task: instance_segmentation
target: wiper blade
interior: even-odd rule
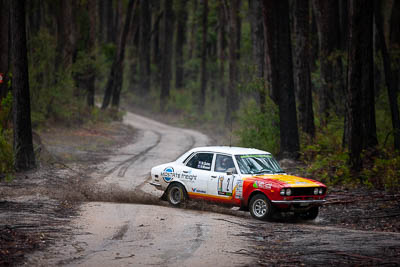
[[[267,172],[269,173],[273,173],[272,170],[268,169],[263,169],[261,170],[260,170],[256,172],[253,173],[255,174],[259,174]]]

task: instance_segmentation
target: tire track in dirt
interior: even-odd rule
[[[120,168],[118,172],[118,176],[120,177],[124,177],[129,167],[132,166],[133,163],[142,157],[144,157],[146,154],[147,153],[154,148],[161,142],[162,136],[159,132],[153,131],[152,131],[157,137],[157,139],[154,145],[149,146],[148,148],[142,151],[136,155],[124,162]]]
[[[145,195],[151,195],[143,191],[143,187],[151,180],[151,176],[149,172],[148,178],[146,179],[135,188],[135,192],[140,192],[144,194]],[[195,146],[195,139],[192,135],[188,134],[187,135],[190,140],[189,146],[188,144],[183,151],[187,151],[191,149]]]
[[[157,136],[157,138],[156,142],[152,145],[141,151],[137,152],[131,157],[119,163],[118,163],[113,167],[104,173],[104,177],[111,175],[114,171],[115,172],[119,167],[120,169],[117,176],[122,177],[125,175],[126,171],[132,164],[146,153],[148,152],[159,144],[161,140],[161,135],[159,132],[151,131],[153,133]],[[132,155],[132,154],[121,153],[117,153],[113,155],[115,155],[119,156]]]

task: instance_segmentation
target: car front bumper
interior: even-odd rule
[[[270,201],[274,204],[283,204],[287,205],[300,204],[314,204],[321,205],[327,201],[323,199],[324,200],[274,200]]]
[[[162,190],[162,187],[160,183],[154,182],[149,182],[149,184],[155,187],[160,190]]]

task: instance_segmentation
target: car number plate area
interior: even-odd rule
[[[300,206],[304,207],[309,205],[309,203],[300,203]]]

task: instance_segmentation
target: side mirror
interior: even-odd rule
[[[230,171],[229,170],[226,174],[228,175],[226,176],[230,176],[234,174]]]

